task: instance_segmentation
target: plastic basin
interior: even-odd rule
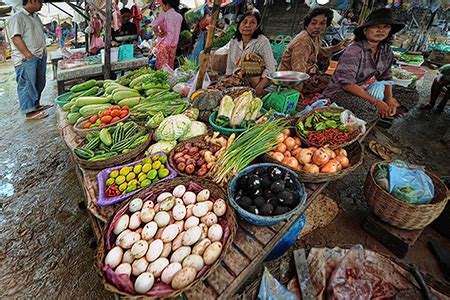
[[[210,125],[217,131],[221,133],[222,135],[229,136],[234,133],[237,135],[238,135],[246,131],[247,129],[248,128],[243,128],[237,129],[222,127],[216,124],[215,125],[215,121],[217,114],[216,110],[215,112],[214,112],[210,115],[209,120]],[[261,113],[266,113],[267,111],[268,110],[262,109],[261,108]]]
[[[64,107],[63,106],[70,101],[66,100],[73,94],[72,92],[69,92],[62,94],[55,98],[55,103],[57,103],[60,107]]]

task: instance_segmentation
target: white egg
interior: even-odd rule
[[[220,241],[223,235],[223,230],[221,225],[217,224],[213,224],[210,228],[209,226],[208,234],[208,238],[213,242]]]
[[[172,250],[172,243],[170,242],[166,243],[164,243],[163,249],[161,253],[160,257],[165,257],[165,258],[169,257],[170,254]]]
[[[164,200],[169,197],[173,197],[174,196],[170,193],[168,192],[164,192],[162,193],[157,197],[157,201],[158,203],[163,201]]]
[[[131,275],[132,269],[131,264],[129,263],[122,263],[115,269],[115,273],[118,274],[125,274],[129,276]]]
[[[208,212],[207,214],[200,219],[201,222],[205,224],[209,227],[218,222],[217,216],[212,212]]]
[[[219,199],[215,201],[213,207],[213,212],[219,217],[223,216],[226,212],[227,206],[226,207],[226,203],[223,199]]]
[[[214,203],[211,201],[208,200],[203,202],[206,203],[208,208],[208,211],[212,211],[213,209]]]
[[[144,256],[147,252],[149,246],[147,241],[143,240],[140,240],[133,245],[131,249],[131,254],[134,259],[138,259]]]
[[[184,219],[186,215],[186,208],[184,204],[180,204],[182,205],[175,205],[172,211],[173,218],[178,221]]]
[[[155,235],[158,229],[158,226],[156,222],[148,222],[144,227],[142,231],[142,239],[147,240],[148,240],[152,239]]]
[[[123,214],[119,219],[113,229],[113,233],[116,235],[118,235],[122,232],[128,228],[129,221],[130,219],[128,215],[127,214]]]
[[[179,233],[179,229],[177,224],[173,224],[164,228],[164,229],[161,236],[161,240],[165,243],[170,242],[176,238],[176,237]]]
[[[173,241],[172,244],[172,250],[174,251],[183,246],[183,238],[185,234],[185,231],[184,231],[180,233],[179,234]]]
[[[196,244],[194,246],[192,249],[192,253],[194,254],[203,255],[203,254],[208,246],[211,245],[212,242],[207,238],[206,238],[204,239],[203,239]]]
[[[142,212],[138,211],[134,213],[133,214],[130,218],[129,225],[129,229],[134,230],[138,228],[141,224],[141,219],[140,215],[141,213]]]
[[[185,231],[184,230],[184,225],[185,221],[184,220],[180,220],[178,221],[177,221],[173,224],[176,224],[178,226],[179,232]]]
[[[129,211],[132,213],[136,212],[142,209],[143,203],[142,199],[138,198],[136,198],[132,200],[129,205]]]
[[[156,213],[154,209],[155,208],[146,207],[142,208],[140,216],[142,222],[145,223],[151,222],[154,218],[156,214]]]
[[[144,294],[151,290],[151,289],[154,285],[155,279],[153,274],[149,272],[145,272],[145,273],[140,274],[137,278],[134,284],[134,286],[136,293],[140,294]]]
[[[202,229],[198,226],[195,226],[187,230],[183,238],[183,245],[185,246],[189,246],[193,245],[199,240],[202,233]]]
[[[182,246],[174,252],[171,256],[170,261],[171,263],[175,262],[179,262],[180,264],[190,253],[191,255],[191,247],[186,246]]]
[[[119,238],[116,240],[116,244],[117,244],[124,249],[130,249],[133,245],[135,243],[140,240],[140,234],[135,232],[131,232],[133,231],[129,232],[120,239]]]
[[[170,285],[171,282],[173,277],[176,273],[182,269],[182,267],[180,263],[176,262],[169,264],[164,270],[161,275],[161,278],[162,282],[163,282]]]
[[[160,211],[155,215],[154,220],[158,225],[158,227],[163,227],[169,224],[170,220],[170,216],[168,212],[162,211]]]
[[[185,267],[194,267],[198,273],[202,268],[203,268],[204,264],[203,258],[200,255],[196,254],[190,254],[190,255],[186,257],[183,261],[182,266]]]
[[[154,202],[149,200],[149,201],[144,202],[142,208],[142,209],[145,208],[153,208],[154,206]]]
[[[185,205],[195,204],[196,202],[196,197],[195,193],[188,191],[189,192],[185,192],[183,196],[183,201]]]
[[[195,226],[199,225],[200,222],[199,218],[195,217],[196,216],[191,216],[186,220],[184,225],[184,229],[187,230]]]
[[[186,187],[183,185],[179,185],[175,187],[172,192],[173,196],[179,198],[183,197],[183,196],[186,191]]]
[[[148,266],[147,271],[151,273],[157,278],[161,276],[161,274],[165,268],[169,265],[169,260],[166,258],[158,258],[157,260],[153,262]]]
[[[208,205],[206,201],[204,202],[197,203],[193,206],[192,211],[193,215],[199,218],[202,217],[207,214],[208,210]]]
[[[131,253],[131,249],[128,249],[124,254],[122,259],[122,263],[127,263],[131,264],[134,260],[134,259]]]
[[[197,199],[196,197],[197,202],[203,202],[208,200],[210,196],[210,191],[207,189],[205,189],[201,191],[197,194]]]
[[[146,259],[147,258],[143,257],[139,259],[134,261],[132,264],[132,275],[137,276],[141,275],[140,274],[145,272],[147,268],[149,263]]]
[[[105,258],[105,265],[108,265],[113,269],[119,265],[121,263],[123,254],[123,250],[121,247],[117,246],[116,246],[109,251]]]
[[[146,257],[147,261],[152,262],[159,258],[163,250],[164,246],[163,242],[162,241],[158,239],[159,240],[155,240],[150,244],[149,245],[148,250],[146,254]]]

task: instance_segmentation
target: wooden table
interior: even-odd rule
[[[105,69],[103,64],[93,64],[70,69],[58,69],[56,75],[58,90],[58,96],[65,92],[65,86],[71,86],[77,83],[84,81],[88,79],[104,79],[104,69]],[[129,61],[113,62],[111,64],[111,71],[113,72],[136,69],[148,66],[148,57],[139,57]]]
[[[184,294],[190,299],[228,299],[237,293],[241,286],[255,271],[261,264],[265,258],[304,212],[309,205],[314,201],[327,185],[327,183],[322,184],[306,184],[306,190],[308,197],[306,205],[298,214],[287,221],[273,226],[258,226],[252,225],[237,216],[238,228],[232,245],[225,256],[223,261],[204,281],[200,282],[193,288]],[[106,219],[114,213],[114,207],[99,208],[95,205],[97,201],[97,184],[96,177],[97,171],[85,170],[76,165],[76,172],[85,196],[86,205],[89,211],[89,216],[96,238],[100,241],[102,228]],[[72,126],[68,126],[62,111],[58,108],[58,122],[61,128],[64,139],[70,150],[73,149],[81,140],[73,131]]]
[[[49,53],[49,57],[52,65],[53,77],[53,79],[56,79],[57,77],[58,62],[64,58],[60,49],[57,50]],[[80,48],[76,49],[65,49],[68,50],[71,54],[78,53],[83,53],[85,52],[85,48]]]

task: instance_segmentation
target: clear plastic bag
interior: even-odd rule
[[[362,133],[365,133],[366,129],[366,125],[367,123],[363,120],[356,117],[351,111],[347,110],[346,110],[341,113],[340,117],[341,119],[341,123],[346,126],[353,128],[360,128]]]
[[[189,97],[195,92],[196,88],[196,84],[199,73],[198,71],[194,78],[192,82],[191,88],[189,92]],[[203,81],[202,85],[202,89],[206,89],[210,84],[211,82],[208,74],[206,71]],[[190,81],[189,83],[191,83]]]
[[[290,292],[275,279],[265,267],[263,274],[259,291],[258,296],[258,300],[296,300],[296,296]]]
[[[405,163],[401,161],[395,161],[389,164],[389,191],[391,195],[401,200],[411,204],[427,204],[433,199],[435,191],[433,183],[430,177],[427,175],[422,167],[413,166],[409,166]]]

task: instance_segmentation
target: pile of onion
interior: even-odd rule
[[[306,148],[302,148],[300,139],[297,137],[292,137],[289,129],[285,129],[278,137],[279,144],[277,146],[274,150],[268,153],[271,157],[283,164],[293,169],[313,174],[323,173],[332,174],[336,173],[350,166],[350,162],[345,149],[341,148],[334,150],[334,151],[326,147],[317,148],[313,147]]]

